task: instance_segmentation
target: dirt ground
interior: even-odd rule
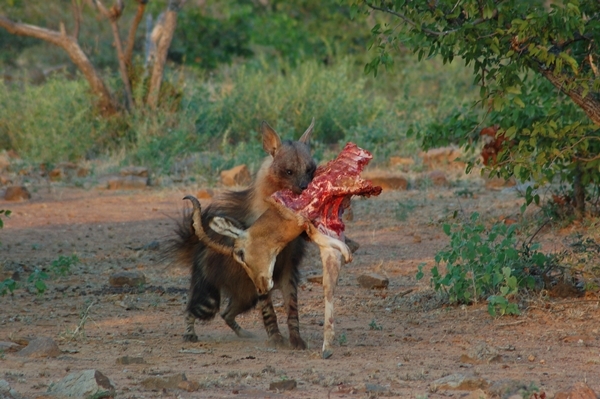
[[[530,301],[519,317],[490,318],[485,305],[450,307],[430,289],[427,278],[417,282],[415,276],[419,263],[434,264],[434,254],[448,243],[440,225],[456,211],[478,211],[488,219],[516,216],[523,199],[513,190],[489,190],[476,181],[467,186],[472,196],[458,197],[456,187],[384,192],[380,197],[353,202],[353,220],[347,223],[347,235],[361,244],[351,263],[343,267],[335,297],[336,327],[338,346],[332,358],[321,360],[323,305],[322,286],[306,277],[320,274],[321,265],[314,249],[304,263],[299,298],[301,331],[310,348],[302,351],[268,349],[260,315],[254,310],[237,318],[240,324],[257,335],[257,339],[238,339],[220,318],[197,326],[200,343],[182,342],[189,270],[160,261],[160,250],[172,235],[174,223],[184,205],[182,197],[190,192],[180,188],[115,191],[54,186],[37,189],[29,201],[0,203],[0,208],[13,210],[0,233],[0,263],[6,271],[20,271],[21,285],[14,293],[0,298],[0,341],[19,342],[21,338],[47,336],[56,341],[63,352],[56,358],[31,359],[9,350],[0,353],[0,377],[25,398],[43,396],[50,385],[77,370],[98,369],[116,385],[118,398],[303,398],[384,397],[419,398],[463,397],[469,392],[434,388],[434,381],[452,374],[472,375],[491,384],[503,382],[505,387],[535,387],[549,398],[577,382],[586,382],[596,392],[600,392],[600,331],[598,301],[581,298]],[[53,260],[74,254],[81,260],[66,276],[47,279],[47,291],[40,296],[27,289],[27,275],[37,268],[48,269]],[[176,389],[151,390],[140,383],[148,378],[181,373],[200,386],[195,392]],[[143,272],[148,280],[144,286],[124,289],[109,286],[109,275],[124,270]],[[369,271],[389,277],[387,290],[368,290],[360,287],[356,278]],[[573,230],[549,227],[539,236],[555,247]],[[298,382],[295,390],[281,392],[269,391],[269,384],[287,379]],[[283,333],[287,334],[281,297],[278,293],[274,299]],[[122,356],[142,357],[144,364],[117,364]],[[495,394],[491,388],[485,391],[488,396]]]

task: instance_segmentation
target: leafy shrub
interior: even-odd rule
[[[59,276],[65,276],[71,273],[71,267],[79,263],[79,258],[74,254],[70,256],[66,256],[60,255],[57,260],[52,261],[50,267],[53,273]]]
[[[508,226],[503,223],[496,223],[489,229],[479,222],[479,213],[473,213],[469,221],[459,225],[443,225],[444,233],[450,237],[450,245],[435,255],[436,265],[431,271],[431,282],[435,290],[447,292],[451,303],[469,304],[487,299],[489,312],[492,316],[508,314],[520,314],[517,305],[509,301],[522,289],[534,289],[536,282],[532,274],[542,269],[553,260],[550,256],[538,251],[540,245],[532,244],[518,246],[517,231],[517,224]],[[421,265],[417,274],[417,279],[422,279],[424,275]],[[442,263],[445,267],[445,275],[438,269]]]
[[[36,86],[28,84],[10,87],[0,82],[0,138],[0,146],[15,149],[24,157],[40,162],[56,162],[68,160],[75,160],[85,157],[87,152],[95,147],[97,141],[105,133],[103,129],[104,123],[95,118],[88,94],[88,87],[84,80],[68,80],[64,77],[58,76],[47,81],[44,85]]]

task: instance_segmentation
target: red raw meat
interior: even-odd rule
[[[350,198],[354,195],[365,196],[378,196],[383,189],[379,186],[373,186],[371,182],[360,177],[360,173],[372,158],[371,153],[359,147],[355,143],[348,142],[337,158],[317,168],[314,178],[307,188],[301,194],[297,195],[290,190],[282,190],[275,193],[271,196],[277,201],[310,220],[322,233],[338,238],[342,237],[345,226],[341,219],[344,209],[348,207]]]

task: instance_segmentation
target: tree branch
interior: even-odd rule
[[[65,50],[73,62],[85,76],[94,93],[99,99],[98,105],[102,113],[106,115],[111,115],[117,112],[118,108],[104,83],[74,37],[69,36],[64,32],[59,32],[36,26],[22,23],[15,22],[4,16],[0,15],[0,27],[4,28],[11,34],[36,38],[50,43],[62,48]]]
[[[132,23],[129,31],[127,43],[125,51],[125,61],[128,67],[130,67],[133,53],[133,50],[135,42],[135,38],[138,27],[143,17],[145,10],[146,5],[148,0],[137,0],[138,5],[137,9],[136,14]]]
[[[391,14],[401,19],[410,25],[414,27],[418,27],[417,23],[409,18],[403,14],[393,10],[386,7],[379,7],[367,2],[367,6],[372,9],[375,10]],[[430,35],[440,37],[445,36],[452,33],[458,32],[461,28],[452,29],[444,31],[436,31],[423,27],[419,27],[422,31]],[[479,18],[470,23],[471,26],[475,26],[485,22],[490,19],[484,18]],[[493,13],[492,18],[494,18],[499,14],[496,8]]]
[[[80,32],[81,20],[82,15],[81,12],[81,7],[77,0],[72,0],[72,9],[74,17],[74,30],[72,36],[76,39],[78,39],[79,33]]]
[[[186,0],[170,0],[167,10],[164,16],[164,23],[161,31],[157,38],[156,49],[156,55],[154,61],[147,100],[147,104],[152,108],[156,108],[158,104],[160,89],[167,57],[167,53],[173,37],[177,19],[177,12],[184,4]]]
[[[97,8],[110,22],[112,30],[119,63],[119,68],[125,91],[127,108],[129,110],[133,109],[134,103],[130,79],[127,70],[127,65],[122,43],[118,27],[118,21],[123,12],[124,5],[122,0],[116,0],[113,6],[109,10],[104,6],[101,0],[90,0],[95,4]]]

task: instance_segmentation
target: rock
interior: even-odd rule
[[[409,167],[415,164],[415,162],[413,158],[407,158],[394,156],[389,159],[390,166],[396,166]]]
[[[307,278],[307,282],[308,281],[312,283],[322,284],[322,280],[323,278],[322,274],[317,275],[309,276]]]
[[[246,165],[238,165],[233,168],[228,170],[222,171],[220,175],[222,184],[226,186],[247,185],[251,183],[251,177],[248,169]]]
[[[495,176],[491,177],[487,176],[489,177],[484,177],[486,189],[491,190],[500,190],[504,189],[508,187],[513,187],[517,185],[515,177],[510,177],[508,180],[503,178]]]
[[[13,389],[11,389],[9,384],[6,380],[0,379],[0,399],[21,399],[22,397]]]
[[[490,397],[481,389],[476,389],[465,396],[461,396],[461,399],[487,399]]]
[[[488,394],[494,397],[507,398],[515,396],[527,391],[531,384],[514,380],[504,379],[502,380],[494,381],[486,390]]]
[[[127,285],[131,287],[136,287],[146,283],[146,279],[144,274],[140,272],[130,271],[120,271],[112,274],[109,278],[109,284],[114,287],[119,287]]]
[[[429,180],[432,182],[433,186],[440,187],[444,187],[449,185],[446,175],[443,171],[437,170],[433,170],[435,171],[431,171],[428,175]]]
[[[389,280],[387,277],[380,275],[376,273],[368,273],[360,276],[357,279],[361,287],[368,289],[373,289],[375,288],[380,289],[387,288],[389,284]]]
[[[399,174],[394,174],[387,172],[363,172],[363,178],[371,181],[374,186],[381,186],[385,190],[406,190],[408,186],[408,180],[403,176]]]
[[[11,163],[10,158],[6,151],[2,151],[1,153],[0,151],[0,171],[2,171],[7,170],[10,166]]]
[[[501,361],[502,358],[497,349],[488,345],[484,342],[473,347],[469,350],[468,354],[461,355],[460,361],[463,363],[474,364],[489,363]]]
[[[375,393],[382,393],[387,391],[389,389],[386,387],[381,385],[369,383],[367,383],[366,382],[365,387],[366,392]]]
[[[354,253],[359,249],[360,245],[359,243],[353,240],[346,236],[345,237],[345,242],[346,244],[349,248],[352,253]]]
[[[144,388],[151,390],[176,389],[179,389],[179,384],[187,380],[187,379],[184,373],[161,377],[150,377],[142,381],[141,384]]]
[[[579,382],[574,384],[571,388],[565,391],[560,391],[555,394],[554,399],[598,399],[597,395],[587,384],[582,382]]]
[[[0,341],[0,351],[7,352],[14,352],[18,351],[21,347],[21,346],[13,342]]]
[[[121,365],[140,364],[146,364],[146,360],[142,357],[138,357],[122,356],[124,357],[117,358],[116,363]]]
[[[184,390],[188,392],[192,392],[196,391],[200,388],[200,384],[198,382],[194,381],[184,380],[185,381],[181,381],[178,385],[178,389]]]
[[[149,174],[148,168],[144,167],[129,166],[131,167],[126,167],[121,169],[119,173],[120,173],[121,176],[132,176],[143,177],[148,178]]]
[[[23,349],[18,352],[18,355],[26,357],[34,358],[51,357],[55,357],[60,356],[61,352],[58,346],[55,341],[48,337],[37,337],[29,341],[28,345]]]
[[[466,164],[457,160],[462,154],[458,148],[454,147],[442,147],[440,148],[432,149],[426,152],[422,152],[419,154],[421,157],[424,165],[431,169],[452,167],[457,168],[464,168]]]
[[[50,181],[58,181],[62,180],[64,176],[62,170],[58,168],[55,168],[48,173],[48,178],[49,176]]]
[[[201,199],[209,199],[213,198],[214,194],[214,191],[210,189],[200,189],[196,194],[196,198]]]
[[[292,390],[296,388],[297,384],[296,380],[290,379],[291,380],[286,380],[278,381],[270,383],[269,390],[274,391],[281,391]]]
[[[147,187],[149,182],[148,177],[143,177],[132,175],[128,175],[124,176],[113,176],[106,179],[107,188],[110,190],[123,189],[127,190],[130,189],[143,189]]]
[[[11,186],[7,187],[4,195],[4,199],[8,201],[12,201],[27,200],[31,198],[31,195],[25,186]]]
[[[430,389],[433,393],[439,390],[456,390],[473,391],[479,389],[485,389],[489,386],[489,382],[487,380],[471,375],[453,374],[434,381],[430,384]]]
[[[88,397],[99,398],[107,398],[114,397],[115,393],[115,388],[111,381],[103,374],[97,370],[91,369],[70,374],[58,382],[49,386],[48,392],[56,396],[61,397],[90,398]]]

